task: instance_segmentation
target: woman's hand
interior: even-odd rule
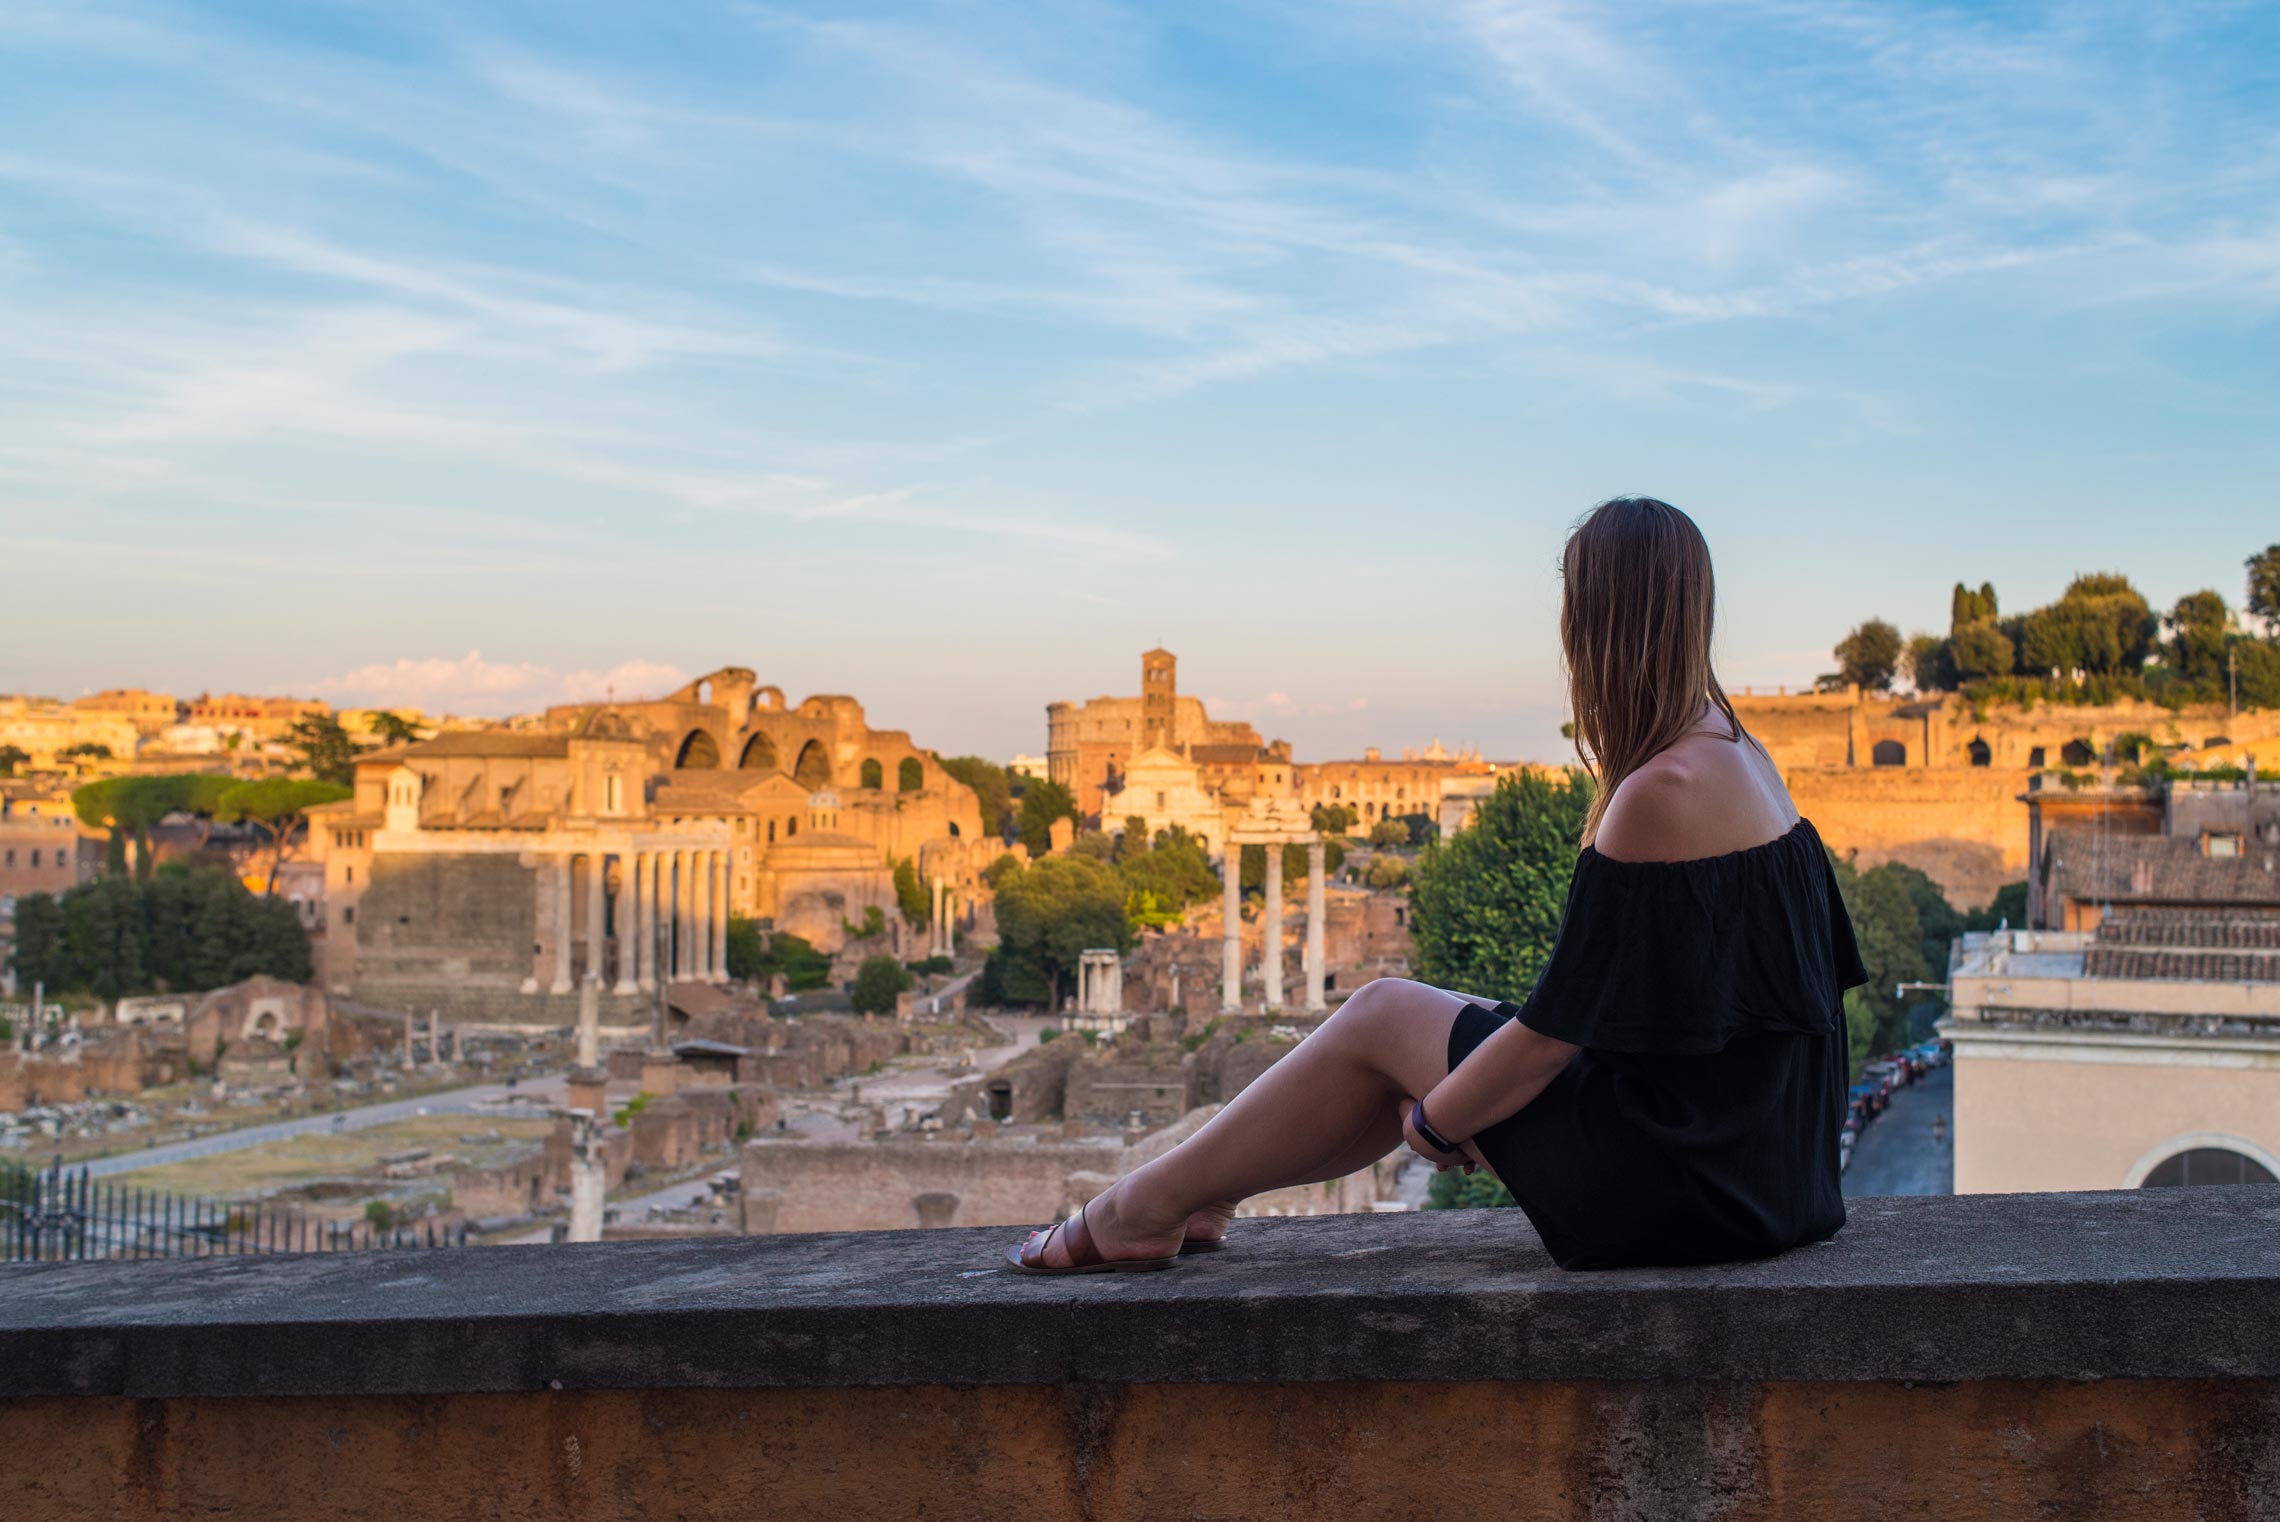
[[[1415,1099],[1405,1097],[1401,1109],[1403,1136],[1410,1148],[1441,1171],[1461,1167],[1469,1176],[1478,1166],[1464,1151],[1442,1152],[1431,1146],[1415,1129],[1413,1119]]]

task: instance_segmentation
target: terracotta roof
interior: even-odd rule
[[[2252,843],[2237,857],[2204,856],[2195,841],[2171,837],[2110,834],[2087,828],[2060,828],[2045,837],[2044,870],[2051,895],[2079,901],[2145,904],[2231,904],[2280,906],[2280,850]]]
[[[2234,982],[2280,982],[2280,912],[2227,908],[2204,910],[2123,906],[2102,917],[2094,943],[2085,954],[2084,972],[2089,976]]]
[[[470,757],[564,758],[568,755],[569,736],[558,733],[494,729],[467,731],[447,731],[394,752],[364,757],[360,760]]]

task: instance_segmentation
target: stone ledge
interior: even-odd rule
[[[1239,1221],[1233,1249],[1162,1273],[1039,1280],[996,1267],[1006,1228],[168,1262],[41,1265],[0,1271],[0,1397],[373,1396],[564,1390],[1386,1381],[1902,1381],[2280,1378],[2280,1189],[2247,1187],[1858,1201],[1839,1240],[1762,1262],[1705,1269],[1568,1274],[1552,1267],[1517,1211]]]

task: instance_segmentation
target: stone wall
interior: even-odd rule
[[[376,854],[359,907],[354,997],[363,1003],[425,1015],[434,1010],[449,1024],[565,1026],[577,1019],[577,995],[523,992],[535,972],[537,870],[512,853],[421,853]],[[604,985],[599,1016],[604,1025],[647,1025],[654,1002],[654,994],[619,995]]]
[[[2256,1190],[2176,1189],[2117,1194],[1864,1201],[1833,1245],[1718,1268],[1560,1274],[1515,1211],[1247,1223],[1234,1249],[1156,1274],[1045,1281],[1004,1271],[1002,1229],[53,1266],[14,1279],[0,1309],[0,1514],[22,1522],[239,1515],[345,1519],[894,1518],[1116,1522],[1146,1518],[1724,1519],[1728,1522],[2078,1518],[2110,1522],[2274,1522],[2280,1495],[2280,1233]]]
[[[871,1142],[752,1141],[743,1149],[740,1168],[747,1232],[790,1233],[958,1226],[1042,1226],[1063,1217],[1113,1178],[1118,1148],[1112,1144],[896,1139]]]
[[[1991,768],[1834,768],[1793,768],[1785,774],[1793,798],[1832,850],[1864,868],[1895,860],[1927,872],[1959,910],[1985,907],[2002,885],[2026,879],[2029,825],[2023,795],[2031,773],[2019,770]]]

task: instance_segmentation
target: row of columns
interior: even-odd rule
[[[1309,1012],[1326,1009],[1325,846],[1318,834],[1308,840],[1308,889],[1307,922],[1303,954],[1306,1008]],[[1265,908],[1263,928],[1263,1007],[1277,1010],[1284,1005],[1282,946],[1283,920],[1283,851],[1286,840],[1265,841]],[[1223,854],[1223,1011],[1233,1013],[1241,1009],[1243,956],[1241,940],[1240,893],[1241,845],[1230,839]]]
[[[618,853],[595,851],[561,855],[552,859],[554,922],[551,992],[561,996],[571,992],[575,981],[601,982],[609,975],[614,948],[615,993],[627,995],[654,989],[661,974],[667,981],[725,981],[730,859],[726,850],[675,849]],[[578,878],[584,879],[584,966],[574,967],[575,918]],[[609,864],[614,859],[621,868],[614,936],[609,933]],[[658,967],[661,941],[668,965]]]

